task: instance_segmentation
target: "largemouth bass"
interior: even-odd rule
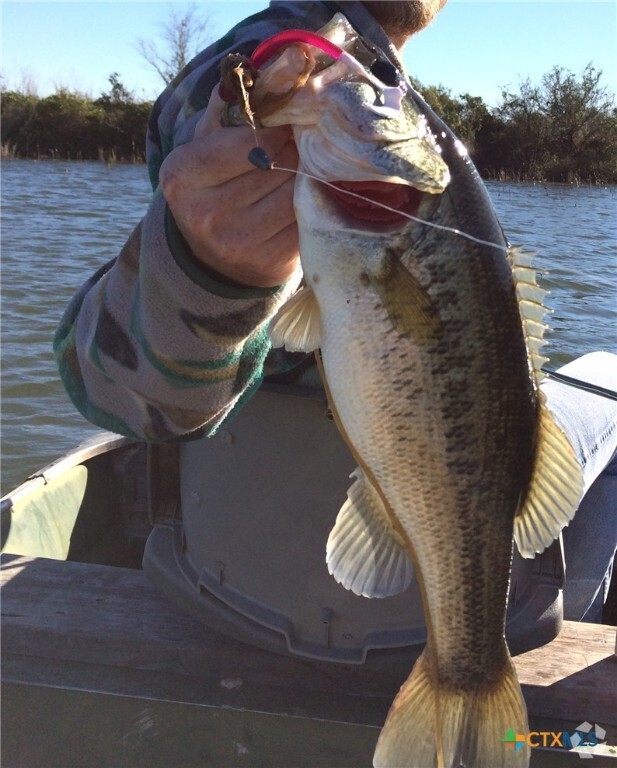
[[[581,472],[568,441],[554,423],[539,392],[543,319],[542,293],[526,255],[509,248],[482,181],[459,141],[412,90],[401,84],[398,103],[391,89],[384,97],[370,77],[346,70],[343,61],[313,72],[292,97],[262,120],[263,124],[292,123],[301,161],[294,194],[305,286],[281,309],[270,330],[273,344],[317,353],[335,420],[359,466],[326,547],[329,571],[343,586],[368,597],[384,597],[404,589],[410,580],[410,558],[422,588],[428,638],[425,650],[395,699],[378,742],[373,764],[379,768],[463,766],[481,768],[528,765],[528,748],[513,750],[502,742],[508,730],[528,732],[526,709],[504,636],[513,536],[525,557],[543,550],[572,518],[582,494]]]

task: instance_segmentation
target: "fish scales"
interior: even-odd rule
[[[542,551],[574,515],[582,490],[582,477],[570,445],[555,425],[538,390],[543,327],[542,295],[526,255],[509,249],[486,190],[460,142],[412,89],[377,86],[370,75],[349,74],[342,59],[330,66],[320,66],[286,103],[262,121],[264,125],[291,123],[301,160],[294,195],[305,286],[284,306],[270,328],[272,342],[294,351],[315,351],[336,422],[359,465],[326,547],[329,571],[343,586],[367,597],[386,597],[406,589],[412,576],[411,559],[422,591],[428,644],[393,703],[373,758],[376,768],[508,768],[528,765],[529,749],[508,750],[501,741],[508,729],[527,732],[526,708],[504,637],[513,534],[524,557]],[[341,17],[336,17],[325,35],[356,35]],[[286,66],[284,54],[273,67],[279,76]],[[256,81],[266,94],[268,71]],[[383,200],[398,201],[384,215]]]
[[[503,601],[509,575],[512,522],[525,479],[520,466],[531,459],[534,411],[524,346],[513,354],[518,338],[507,327],[505,300],[518,312],[510,279],[510,291],[492,301],[491,275],[478,252],[478,278],[470,258],[450,260],[443,252],[434,256],[432,246],[427,242],[428,259],[400,248],[400,258],[423,282],[442,320],[438,337],[418,346],[411,333],[397,331],[375,288],[359,276],[376,270],[371,264],[359,264],[356,280],[320,281],[314,288],[321,301],[323,329],[322,355],[332,399],[349,438],[363,464],[371,468],[375,478],[411,540],[425,586],[428,612],[441,674],[447,677],[449,669],[486,671],[488,640],[503,631],[503,615],[492,611],[497,596]],[[331,256],[335,244],[307,242],[303,235],[302,250],[308,274],[337,269]],[[495,367],[513,392],[495,392]],[[313,263],[313,253],[326,254],[327,263]],[[447,285],[458,285],[458,300],[452,300]],[[504,478],[512,477],[511,489],[504,494]],[[357,253],[366,250],[354,239],[351,245]],[[450,680],[455,687],[465,682],[460,678]],[[506,407],[509,396],[517,408]],[[495,663],[503,664],[501,651]]]

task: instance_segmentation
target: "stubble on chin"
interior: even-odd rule
[[[446,0],[362,0],[365,6],[390,37],[409,37],[427,26],[433,19],[444,4]]]

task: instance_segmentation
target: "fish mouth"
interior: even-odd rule
[[[401,226],[409,221],[409,216],[417,216],[419,207],[425,196],[424,192],[408,185],[371,180],[369,181],[338,181],[329,183],[327,188],[329,195],[334,201],[348,216],[357,221],[368,224],[381,225]]]

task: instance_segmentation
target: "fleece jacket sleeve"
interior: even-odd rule
[[[229,285],[195,264],[157,188],[161,162],[175,147],[192,140],[194,129],[220,79],[220,62],[230,51],[250,55],[259,43],[284,29],[320,29],[341,7],[337,3],[300,0],[273,0],[267,8],[237,25],[232,31],[196,56],[158,98],[150,115],[147,137],[148,170],[155,194],[150,208],[115,260],[101,268],[76,294],[66,310],[55,337],[54,348],[63,382],[75,405],[86,418],[105,429],[147,441],[159,442],[209,435],[241,407],[266,375],[284,374],[298,365],[304,356],[270,351],[266,328],[279,307],[298,288],[300,274],[276,289],[254,289]],[[383,33],[372,22],[361,2],[345,2],[344,14],[371,38]]]
[[[55,337],[54,348],[63,382],[75,405],[86,418],[101,427],[124,435],[155,442],[211,433],[259,386],[268,349],[267,326],[270,319],[297,286],[301,275],[276,289],[255,289],[225,285],[199,269],[189,257],[170,217],[163,197],[157,192],[146,216],[133,232],[117,259],[99,271],[81,288],[67,309]]]

